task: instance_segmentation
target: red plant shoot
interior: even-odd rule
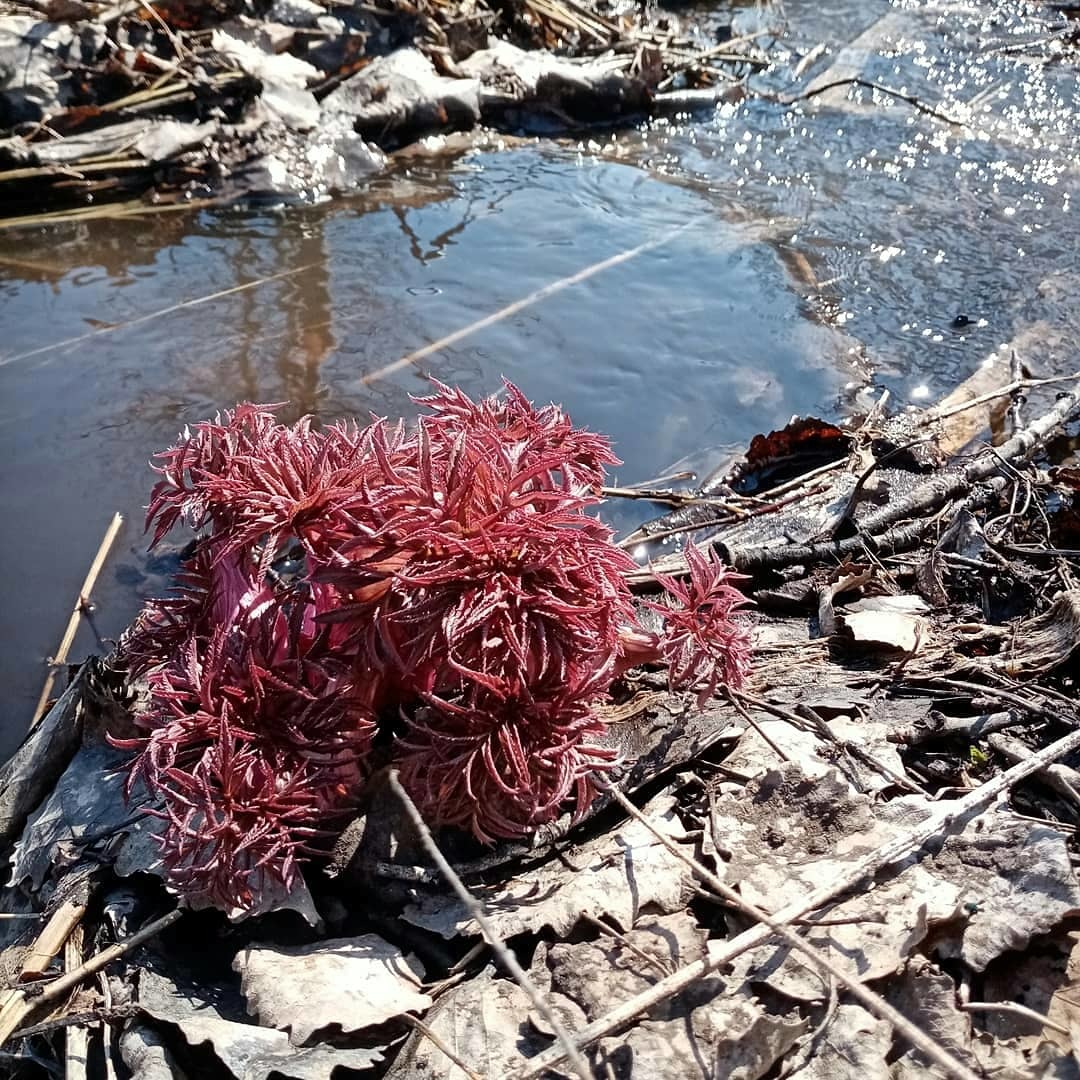
[[[692,689],[702,703],[720,684],[739,685],[749,666],[748,630],[736,613],[744,601],[727,569],[691,548],[687,583],[657,576],[668,597],[650,605],[662,618],[659,634],[640,628],[623,574],[634,565],[590,510],[614,456],[607,439],[575,427],[556,405],[536,409],[509,383],[502,398],[474,400],[437,382],[416,425],[338,424],[319,432],[308,419],[284,426],[269,406],[242,405],[187,432],[162,455],[146,521],[155,545],[181,521],[201,533],[169,597],[149,603],[121,644],[129,669],[148,683],[150,704],[136,719],[146,735],[120,744],[133,749],[128,789],[143,784],[163,807],[162,857],[175,888],[224,907],[251,909],[270,885],[293,887],[301,859],[318,850],[361,791],[376,730],[384,729],[404,784],[432,824],[464,827],[483,841],[525,835],[558,815],[569,801],[580,815],[596,793],[591,777],[614,763],[594,711],[619,673],[638,661],[667,663],[673,687]]]

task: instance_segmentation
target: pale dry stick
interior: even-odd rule
[[[587,267],[573,274],[546,285],[507,305],[497,311],[451,333],[428,345],[422,347],[363,377],[361,381],[365,386],[393,374],[453,345],[477,332],[487,328],[567,288],[580,283],[604,271],[664,245],[689,228],[692,223],[688,222],[652,240],[647,241]]]
[[[171,43],[178,58],[183,58],[191,55],[180,38],[165,21],[157,10],[146,0],[138,0],[143,8],[159,26]]]
[[[961,1010],[971,1012],[990,1012],[1021,1017],[1036,1022],[1053,1031],[1066,1037],[1071,1037],[1070,1030],[1042,1013],[1021,1004],[1013,1002],[965,1002],[958,1005]]]
[[[0,1047],[19,1028],[26,1017],[41,1006],[60,1000],[74,987],[175,923],[184,915],[184,909],[177,908],[152,922],[125,940],[104,949],[73,970],[62,975],[36,994],[23,990],[16,991],[17,997],[5,1002],[0,1012]]]
[[[86,905],[73,900],[67,900],[58,907],[27,952],[22,962],[18,982],[25,982],[39,979],[47,973],[52,961],[75,931],[86,911]]]
[[[701,496],[692,492],[679,492],[672,490],[624,487],[602,487],[599,494],[605,498],[620,498],[665,503],[675,507],[696,506],[716,506],[736,516],[747,516],[748,511],[731,503],[725,499],[708,496]]]
[[[64,1037],[64,1046],[65,1080],[86,1080],[89,1051],[89,1032],[86,1025],[74,1024],[65,1028]],[[64,950],[64,964],[66,971],[74,970],[82,961],[82,952],[84,944],[83,927],[80,925],[75,927],[73,932],[65,943]],[[110,1056],[106,1053],[107,1061]]]
[[[841,985],[867,1009],[892,1025],[898,1034],[957,1080],[978,1080],[977,1075],[935,1040],[927,1035],[901,1013],[851,975],[833,963],[822,951],[793,932],[790,927],[777,921],[764,911],[743,898],[739,893],[661,833],[652,823],[624,794],[608,783],[605,788],[630,816],[642,824],[705,885],[742,913],[769,928],[793,949],[803,954],[813,964],[837,983]]]
[[[897,838],[855,863],[850,870],[829,885],[797,899],[769,916],[774,924],[787,924],[831,902],[866,878],[872,876],[921,848],[928,840],[943,833],[958,821],[984,809],[1012,786],[1059,758],[1080,748],[1080,731],[1074,731],[951,804],[940,803],[930,806],[927,818],[908,833]],[[738,956],[766,942],[773,934],[771,927],[759,923],[722,945],[705,958],[682,968],[581,1029],[574,1036],[575,1047],[582,1048],[621,1029],[644,1012],[672,998]],[[513,1074],[511,1080],[533,1080],[559,1065],[566,1053],[560,1046],[554,1046],[530,1059],[524,1068]]]
[[[123,522],[122,516],[115,512],[112,518],[77,596],[74,606],[57,651],[51,661],[49,670],[29,726],[32,730],[44,716],[55,681],[58,668],[66,662],[84,611],[101,570]]]
[[[103,327],[57,342],[39,347],[11,356],[0,358],[0,367],[80,343],[98,336],[145,324],[153,320],[179,311],[198,306],[308,271],[319,264],[309,263],[301,266],[218,291],[214,293],[177,303],[137,317]],[[194,204],[176,208],[185,209]]]
[[[402,1019],[425,1037],[459,1069],[471,1080],[484,1080],[483,1075],[475,1071],[462,1060],[431,1027],[418,1018],[408,1013],[402,1014]]]
[[[959,402],[952,406],[939,411],[934,409],[927,410],[919,422],[925,424],[949,418],[962,412],[1013,394],[1017,391],[1068,382],[1073,382],[1080,378],[1080,372],[1066,376],[1038,379],[1020,378],[995,390],[984,393],[966,401]]]
[[[398,798],[425,849],[455,893],[480,927],[493,951],[555,1033],[560,1047],[560,1060],[566,1058],[582,1080],[593,1080],[592,1072],[574,1043],[570,1033],[559,1019],[544,996],[532,982],[512,952],[501,939],[479,901],[474,898],[438,847],[420,812],[400,783],[396,770],[391,770],[388,777],[389,787]]]

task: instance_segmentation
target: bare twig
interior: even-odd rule
[[[65,664],[82,616],[101,570],[123,522],[123,518],[119,513],[115,513],[108,527],[79,592],[59,646],[52,662],[30,723],[31,728],[35,727],[45,713],[59,667]]]
[[[1011,396],[1018,391],[1080,380],[1080,373],[1075,373],[1067,376],[1039,379],[1020,378],[998,388],[943,409],[931,408],[918,420],[920,424],[933,423],[998,399]]]
[[[107,947],[78,967],[58,978],[36,993],[37,988],[16,990],[0,1009],[0,1047],[20,1027],[27,1016],[39,1007],[62,999],[74,987],[175,923],[183,916],[183,909],[177,908],[146,926],[122,942]]]
[[[556,1034],[560,1051],[559,1060],[567,1059],[582,1080],[592,1080],[592,1072],[576,1046],[570,1033],[561,1022],[545,997],[531,981],[513,953],[501,939],[479,901],[474,898],[437,846],[419,811],[400,783],[396,770],[391,770],[388,779],[389,787],[401,802],[423,846],[453,890],[481,929],[499,960],[512,976]]]
[[[1080,731],[1074,731],[980,787],[953,802],[934,804],[927,818],[907,834],[899,837],[855,863],[848,872],[824,887],[793,901],[770,917],[775,924],[788,923],[825,905],[863,880],[920,850],[931,838],[943,834],[956,823],[979,813],[1015,784],[1064,755],[1080,748]],[[741,954],[767,941],[774,931],[767,925],[759,923],[712,951],[708,957],[686,966],[620,1005],[576,1033],[574,1040],[576,1047],[584,1047],[620,1029],[656,1004],[666,1001]],[[562,1062],[565,1053],[559,1045],[532,1057],[527,1066],[513,1075],[513,1080],[532,1080]]]
[[[1069,1029],[1053,1020],[1049,1017],[1021,1004],[1013,1002],[968,1002],[959,1004],[961,1010],[971,1012],[991,1012],[1021,1017],[1035,1022],[1057,1033],[1067,1037],[1071,1036]]]

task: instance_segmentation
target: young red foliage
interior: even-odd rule
[[[150,602],[122,644],[131,671],[149,682],[150,705],[137,720],[147,735],[134,741],[129,786],[143,783],[164,807],[163,858],[175,887],[225,906],[251,908],[269,883],[292,887],[298,864],[358,795],[377,722],[388,728],[403,781],[432,824],[466,827],[482,840],[523,835],[556,817],[569,798],[580,815],[596,792],[591,778],[614,762],[593,709],[621,669],[642,659],[668,662],[673,683],[709,696],[719,683],[738,684],[748,667],[748,632],[733,614],[743,601],[723,567],[692,551],[688,584],[661,578],[669,602],[650,605],[663,616],[664,632],[649,635],[638,626],[623,573],[634,565],[589,510],[597,501],[606,466],[617,463],[606,438],[579,429],[554,405],[536,409],[509,383],[503,397],[475,401],[439,383],[415,426],[340,424],[317,432],[308,420],[283,426],[267,406],[245,405],[194,428],[163,456],[147,517],[155,545],[181,520],[204,534],[182,567],[174,596]]]

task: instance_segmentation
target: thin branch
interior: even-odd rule
[[[852,85],[867,88],[905,102],[920,112],[940,120],[954,127],[965,127],[964,123],[926,104],[913,95],[861,77],[845,77],[819,85],[813,86],[799,94],[781,99],[782,103],[788,105],[807,100],[839,87]]]
[[[1013,381],[997,389],[957,403],[949,407],[939,409],[931,408],[917,422],[923,424],[936,422],[1003,397],[1010,396],[1016,391],[1074,381],[1080,378],[1080,372],[1069,375],[1050,378],[1036,379],[1021,378]]]
[[[908,833],[897,838],[855,863],[848,872],[824,887],[793,901],[770,917],[775,923],[783,924],[804,916],[827,904],[859,883],[918,851],[933,837],[941,835],[955,824],[980,812],[1013,786],[1057,759],[1080,748],[1080,731],[1074,731],[954,802],[933,804],[925,820]],[[717,947],[707,958],[686,966],[625,1002],[579,1031],[574,1038],[576,1047],[584,1047],[619,1030],[651,1007],[667,1000],[745,952],[764,943],[773,934],[769,926],[760,923]],[[558,1065],[566,1053],[556,1045],[530,1059],[527,1066],[513,1075],[513,1080],[532,1080]]]
[[[513,953],[501,939],[479,901],[474,898],[437,846],[419,811],[400,783],[396,770],[391,770],[388,779],[389,787],[401,802],[425,849],[472,917],[480,927],[496,955],[556,1034],[560,1061],[566,1058],[582,1080],[593,1080],[592,1071],[576,1046],[570,1033],[560,1021],[546,998],[531,981]]]
[[[196,298],[176,303],[141,316],[95,329],[91,331],[14,355],[0,358],[0,367],[80,343],[99,336],[144,324],[174,312],[198,306],[278,280],[298,275],[311,269],[319,264],[310,263]],[[192,204],[183,204],[179,209],[188,209]]]
[[[4,1044],[15,1030],[20,1027],[27,1016],[41,1006],[60,1000],[74,987],[175,923],[184,915],[184,909],[177,908],[147,925],[127,939],[104,949],[78,967],[56,979],[38,992],[36,987],[16,991],[14,996],[4,1002],[4,1006],[0,1013],[0,1047]]]
[[[69,620],[45,681],[31,720],[30,728],[34,728],[44,715],[55,680],[58,668],[66,662],[83,614],[89,602],[91,594],[101,570],[123,522],[122,516],[115,512],[112,518],[77,596]]]

